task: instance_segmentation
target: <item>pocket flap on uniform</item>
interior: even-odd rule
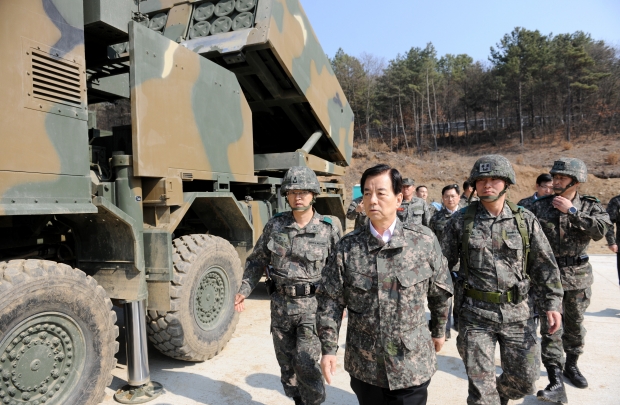
[[[364,274],[356,272],[349,272],[349,281],[352,286],[365,291],[369,291],[372,287],[373,281],[371,276]]]
[[[283,246],[277,243],[272,239],[268,241],[267,247],[270,251],[279,256],[285,256],[287,252],[287,249]]]
[[[422,209],[417,210],[417,209],[412,211],[413,215],[422,215],[424,214],[424,210]]]
[[[432,271],[429,266],[422,266],[415,269],[399,269],[396,275],[400,284],[404,287],[407,288],[432,277]]]
[[[470,238],[469,241],[469,248],[476,249],[481,249],[485,247],[486,242],[484,238]]]
[[[411,351],[417,350],[421,345],[428,344],[431,340],[431,334],[426,325],[421,325],[416,328],[403,332],[403,333],[400,339],[408,350]]]
[[[523,243],[520,234],[518,234],[516,239],[514,236],[506,238],[504,241],[508,248],[515,250],[521,250],[523,247]]]

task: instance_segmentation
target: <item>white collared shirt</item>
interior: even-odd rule
[[[396,218],[394,221],[388,229],[381,236],[378,232],[373,226],[371,221],[369,221],[371,234],[377,238],[383,240],[383,242],[388,243],[391,239],[395,229],[396,223]]]

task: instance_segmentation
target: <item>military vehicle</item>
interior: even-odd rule
[[[288,209],[279,191],[284,172],[292,165],[308,166],[323,178],[316,209],[344,223],[343,184],[337,180],[352,158],[353,113],[298,0],[24,0],[0,2],[0,88],[0,140],[0,401],[5,404],[99,404],[115,368],[119,329],[113,305],[124,310],[129,385],[119,390],[114,398],[123,403],[142,403],[159,395],[162,386],[150,380],[146,344],[173,358],[194,361],[208,360],[224,348],[238,321],[232,303],[243,273],[242,265],[270,216]],[[97,127],[97,106],[108,106],[112,115],[123,102],[130,106],[130,122],[109,128]]]

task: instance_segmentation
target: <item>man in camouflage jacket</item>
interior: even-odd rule
[[[546,333],[545,319],[541,316],[542,352],[542,361],[546,368],[554,370],[549,376],[554,376],[564,367],[564,374],[577,388],[585,388],[589,385],[577,366],[578,357],[583,353],[586,330],[583,326],[584,314],[590,302],[593,279],[592,267],[586,253],[590,240],[601,240],[611,226],[608,215],[596,198],[580,195],[577,191],[578,184],[587,182],[587,168],[583,161],[573,158],[562,158],[555,161],[550,173],[553,177],[553,184],[555,195],[540,198],[533,204],[531,209],[538,219],[548,239],[559,267],[564,291],[563,304],[563,316],[564,326],[554,334]],[[558,378],[550,378],[550,384],[546,389],[539,392],[538,396],[548,400],[559,400],[556,402],[567,402],[561,374]],[[568,355],[565,362],[563,356],[564,351]]]
[[[352,200],[347,210],[346,217],[350,220],[354,220],[354,229],[360,228],[366,225],[367,219],[366,213],[365,213],[363,208],[362,197],[359,197]]]
[[[323,272],[322,284],[319,294],[318,327],[323,355],[321,363],[328,384],[336,367],[336,354],[338,347],[338,337],[344,309],[348,310],[348,325],[344,366],[351,376],[351,385],[361,405],[389,403],[410,404],[425,404],[428,384],[437,367],[435,353],[443,344],[449,301],[452,291],[452,285],[445,261],[436,238],[427,227],[401,223],[396,216],[400,193],[400,174],[386,165],[379,165],[367,170],[362,178],[366,208],[370,221],[366,227],[355,230],[341,239]],[[431,316],[430,331],[426,320],[424,306],[427,300]]]
[[[619,281],[620,283],[620,253],[618,247],[618,242],[620,239],[620,194],[610,200],[607,206],[606,210],[610,218],[612,225],[609,229],[606,235],[606,239],[608,244],[609,249],[613,252],[617,254],[617,268]],[[616,228],[616,233],[614,237],[614,224]]]
[[[340,228],[333,223],[330,217],[323,216],[312,209],[313,197],[321,191],[315,173],[305,167],[292,167],[283,180],[282,191],[294,211],[277,214],[268,221],[252,252],[246,261],[242,283],[235,301],[235,309],[242,312],[244,300],[257,285],[266,267],[270,266],[269,276],[275,284],[275,291],[271,293],[271,329],[276,356],[281,369],[281,381],[286,395],[293,398],[296,404],[319,404],[325,401],[325,390],[318,362],[320,357],[320,344],[316,331],[316,316],[317,304],[315,296],[316,285],[321,280],[321,273],[329,253],[333,250],[340,237]]]
[[[541,290],[541,306],[547,311],[554,329],[559,328],[562,291],[559,272],[550,246],[537,220],[530,212],[505,201],[508,186],[516,183],[514,171],[509,161],[501,155],[488,155],[478,159],[471,172],[470,181],[475,187],[480,200],[455,213],[445,226],[441,246],[451,269],[460,260],[459,280],[455,288],[455,306],[459,313],[457,347],[465,365],[469,381],[468,404],[493,405],[508,404],[509,399],[519,399],[535,391],[534,383],[539,377],[539,349],[528,299],[529,286],[531,281]],[[496,378],[495,349],[497,342],[500,347],[502,374]]]
[[[397,211],[397,214],[400,221],[404,223],[409,223],[419,225],[429,226],[431,215],[430,209],[427,203],[422,199],[413,195],[414,191],[413,186],[415,184],[413,179],[409,178],[403,178],[403,189],[408,186],[408,192],[406,196],[403,192],[403,200]]]

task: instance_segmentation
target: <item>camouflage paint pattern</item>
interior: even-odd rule
[[[178,176],[182,172],[192,173],[194,179],[217,180],[219,174],[230,176],[230,180],[256,182],[253,164],[252,119],[251,112],[234,74],[201,57],[176,43],[137,23],[130,22],[130,59],[133,65],[130,73],[134,157],[134,171],[137,176],[164,177]]]
[[[195,52],[203,54],[214,51],[227,52],[240,51],[246,47],[267,45],[271,49],[286,73],[310,106],[320,128],[330,140],[338,159],[346,164],[351,163],[353,144],[353,113],[341,87],[302,7],[298,0],[258,0],[255,29],[230,32],[186,41],[182,44]]]
[[[499,216],[494,217],[485,209],[482,203],[478,202],[472,231],[469,241],[469,265],[467,283],[476,290],[491,292],[505,292],[526,277],[523,266],[524,262],[523,241],[514,215],[506,203]],[[527,272],[532,282],[540,292],[542,299],[540,307],[547,311],[559,311],[563,291],[558,268],[553,256],[553,252],[538,221],[531,212],[525,210],[523,215],[530,241],[530,252],[528,258]],[[497,304],[475,300],[467,296],[462,307],[455,309],[461,313],[465,311],[473,312],[479,316],[500,324],[525,321],[531,317],[530,308],[527,299],[518,303]],[[443,252],[448,261],[448,265],[452,268],[460,261],[460,274],[462,278],[466,275],[464,267],[466,262],[460,256],[463,237],[465,208],[453,214],[445,227],[441,243]]]
[[[400,389],[422,384],[430,379],[437,369],[435,352],[431,337],[443,337],[453,288],[446,262],[437,239],[428,228],[416,225],[404,225],[398,220],[391,240],[387,244],[371,235],[369,227],[355,230],[343,237],[332,254],[323,272],[321,289],[317,295],[318,301],[317,324],[323,354],[335,355],[338,348],[338,337],[344,309],[348,311],[348,323],[344,366],[351,376],[370,384],[391,390]],[[431,313],[431,331],[425,316],[425,302]]]
[[[91,204],[88,151],[84,41],[82,0],[35,0],[29,1],[0,1],[0,20],[4,33],[0,38],[0,51],[4,59],[13,63],[3,63],[0,72],[0,85],[4,90],[0,103],[1,135],[3,143],[0,153],[0,215],[69,213],[76,212],[97,212],[96,208]],[[71,83],[65,93],[60,92],[61,78]]]
[[[368,222],[368,218],[365,212],[357,212],[356,209],[362,200],[363,198],[362,196],[352,200],[347,210],[346,216],[350,220],[355,221],[354,229],[364,228]]]
[[[405,224],[423,225],[428,227],[432,216],[428,204],[423,199],[416,197],[412,197],[411,201],[405,202],[403,201],[397,211],[398,218]]]
[[[295,166],[292,167],[285,173],[280,190],[281,195],[285,197],[289,190],[304,190],[309,191],[315,194],[320,194],[321,190],[321,187],[315,173],[307,167]]]
[[[609,228],[606,234],[607,245],[612,245],[617,244],[620,239],[620,194],[610,200],[607,206],[606,211],[610,218],[612,224]],[[616,233],[614,237],[614,224],[616,229]]]
[[[299,1],[295,0],[274,0],[272,4],[272,13],[269,25],[268,39],[280,61],[285,67],[293,80],[305,96],[322,126],[325,134],[331,138],[333,143],[342,156],[342,161],[351,162],[353,145],[353,113],[332,69],[329,61],[325,54]]]
[[[509,160],[503,156],[499,155],[492,155],[484,155],[476,161],[470,173],[468,181],[475,189],[476,180],[484,178],[498,178],[505,179],[510,184],[516,185],[516,178],[514,170]]]
[[[457,348],[465,366],[469,381],[469,385],[467,401],[467,405],[500,405],[500,397],[517,400],[535,392],[535,381],[539,378],[540,370],[538,359],[540,348],[536,338],[535,322],[531,319],[515,322],[499,324],[469,311],[463,311],[459,319],[459,333],[457,337]],[[500,376],[496,378],[495,350],[496,352],[496,341],[500,341],[500,353],[502,372]]]
[[[540,316],[541,328],[542,363],[546,366],[554,365],[564,369],[565,362],[564,353],[578,355],[584,354],[586,330],[583,324],[585,312],[590,305],[592,292],[591,287],[588,288],[575,290],[568,290],[564,292],[563,305],[563,322],[559,330],[553,334],[545,333],[549,327],[546,316]]]
[[[265,267],[271,264],[270,276],[276,282],[277,290],[271,297],[271,327],[277,359],[281,368],[281,379],[286,395],[290,397],[301,396],[306,403],[313,404],[321,403],[326,399],[322,376],[318,363],[320,355],[320,343],[316,334],[315,317],[317,305],[315,296],[293,297],[284,294],[281,288],[285,286],[313,283],[318,283],[328,255],[333,251],[341,235],[338,227],[332,221],[315,212],[308,224],[302,228],[296,223],[292,213],[287,212],[274,216],[266,225],[263,232],[246,262],[243,278],[239,293],[245,296],[249,296],[258,283],[264,272]]]
[[[581,196],[578,192],[571,202],[578,211],[576,215],[564,214],[552,205],[554,195],[541,198],[534,203],[531,210],[538,219],[556,258],[569,257],[573,258],[585,254],[591,240],[600,241],[612,226],[608,215],[600,203],[593,197]],[[580,265],[568,266],[560,266],[561,279],[564,290],[584,289],[591,286],[593,282],[592,265],[587,262]]]

